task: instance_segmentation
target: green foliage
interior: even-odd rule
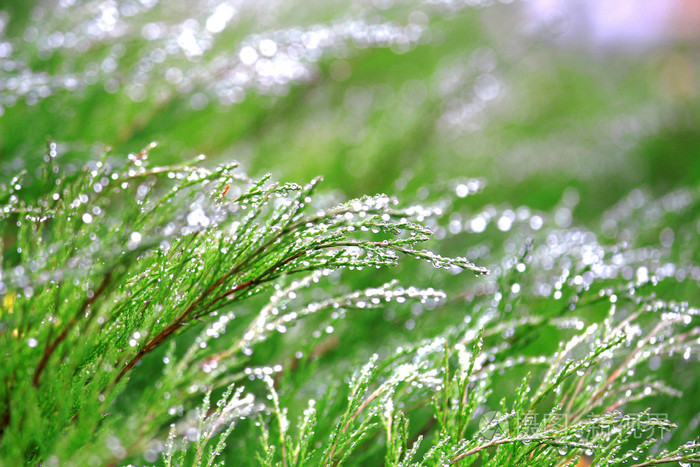
[[[327,2],[261,4],[220,0],[36,1],[0,6],[0,465],[225,465],[430,465],[635,466],[700,463],[698,358],[700,354],[700,180],[697,84],[699,48],[681,44],[639,56],[601,49],[592,54],[557,37],[558,25],[539,25],[528,2]]]
[[[528,243],[518,259],[496,272],[512,293],[498,299],[480,313],[479,299],[471,295],[472,313],[464,322],[418,344],[400,347],[382,359],[376,354],[351,377],[349,384],[329,381],[319,400],[307,399],[303,413],[292,416],[297,390],[319,382],[319,375],[298,369],[313,366],[312,353],[284,371],[282,365],[251,366],[253,351],[273,344],[273,336],[286,333],[316,316],[331,314],[335,317],[413,300],[446,306],[443,291],[400,287],[396,280],[379,287],[309,300],[308,292],[344,269],[396,266],[399,253],[432,263],[433,267],[489,273],[463,258],[448,258],[415,247],[432,235],[421,223],[441,210],[421,207],[396,208],[397,201],[382,194],[327,206],[313,194],[318,180],[305,186],[250,179],[230,164],[209,170],[195,166],[149,167],[147,160],[150,147],[116,168],[105,159],[69,176],[49,157],[41,184],[53,189],[31,201],[18,178],[3,187],[3,278],[2,345],[7,357],[0,376],[3,380],[2,458],[75,465],[141,458],[154,463],[162,454],[165,465],[214,465],[223,461],[228,438],[240,431],[262,465],[332,465],[360,462],[381,454],[387,465],[472,463],[481,457],[484,464],[548,465],[561,459],[573,463],[581,455],[595,458],[598,465],[628,464],[641,458],[699,460],[700,448],[691,442],[671,452],[652,450],[660,435],[679,428],[660,413],[621,413],[619,409],[654,395],[679,396],[678,391],[638,370],[655,355],[696,352],[699,344],[696,307],[657,298],[638,269],[636,282],[593,288],[580,274],[591,268],[576,265],[575,256],[619,254],[618,246],[561,250],[579,279],[557,283],[554,301],[568,300],[564,310],[608,305],[608,312],[589,325],[573,317],[516,315],[512,306],[528,277],[515,284],[509,269],[537,271],[537,262],[552,258],[552,251],[536,252]],[[535,327],[553,326],[574,331],[551,355],[525,356],[520,344]],[[518,389],[500,400],[499,411],[483,414],[503,370],[529,368]],[[695,195],[683,191],[665,198],[668,210],[696,209]],[[151,377],[139,386],[128,385],[126,377],[147,365]],[[505,322],[498,316],[502,300],[512,316]],[[239,302],[268,297],[254,307],[242,308]],[[415,419],[426,425],[416,433]],[[586,235],[573,231],[559,235]]]
[[[198,321],[215,320],[183,356],[166,357],[162,380],[131,403],[146,410],[148,423],[138,422],[145,414],[128,413],[136,428],[129,444],[112,450],[129,454],[173,415],[167,409],[171,399],[189,398],[187,387],[213,388],[227,383],[232,371],[240,370],[247,354],[273,332],[284,332],[295,320],[323,311],[368,308],[393,300],[439,300],[444,295],[433,290],[402,289],[396,283],[311,303],[284,313],[295,290],[311,285],[339,268],[382,267],[396,264],[399,253],[430,261],[437,267],[469,269],[479,274],[488,272],[462,258],[446,258],[414,247],[432,233],[415,221],[432,213],[420,207],[393,209],[396,201],[384,195],[365,197],[308,213],[316,181],[306,185],[269,183],[269,176],[255,182],[236,172],[234,166],[222,166],[211,171],[195,167],[147,168],[145,150],[119,169],[102,162],[69,178],[49,169],[43,185],[59,188],[28,205],[19,182],[6,189],[10,202],[3,207],[3,238],[10,238],[21,258],[5,283],[4,349],[13,357],[4,368],[6,425],[3,438],[9,458],[44,459],[51,453],[74,458],[88,427],[99,438],[102,426],[107,434],[119,416],[103,420],[110,404],[123,389],[122,379],[149,354]],[[276,292],[240,336],[223,351],[214,351],[206,344],[236,318],[235,303],[276,288]],[[216,422],[197,443],[196,462],[201,461],[204,444],[222,422]],[[289,276],[317,272],[282,289]],[[199,424],[209,418],[207,401],[199,416]],[[36,433],[25,426],[27,418],[38,422]],[[12,397],[19,390],[28,396],[19,401]],[[228,392],[221,401],[226,408],[231,403]],[[64,232],[71,232],[71,242],[63,241]],[[232,399],[239,402],[240,391]]]

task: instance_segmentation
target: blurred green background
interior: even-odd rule
[[[116,165],[155,140],[159,146],[149,155],[153,164],[178,164],[206,153],[206,165],[234,159],[253,177],[269,172],[280,180],[304,182],[319,174],[326,178],[321,191],[339,199],[384,191],[404,201],[441,205],[447,216],[432,224],[441,254],[462,255],[495,271],[491,279],[464,278],[410,263],[393,270],[343,275],[344,288],[358,288],[397,276],[409,285],[445,287],[451,297],[448,306],[425,314],[419,309],[353,315],[351,324],[336,323],[338,338],[330,338],[328,372],[345,370],[332,362],[389,349],[393,343],[435,335],[470,316],[485,323],[488,309],[517,316],[558,314],[563,303],[547,300],[563,266],[534,269],[528,279],[519,279],[511,259],[527,255],[527,248],[559,243],[573,249],[583,246],[563,240],[568,228],[598,235],[583,241],[593,249],[603,245],[667,246],[663,257],[625,257],[619,274],[640,274],[637,264],[651,258],[654,267],[666,264],[689,265],[679,280],[659,285],[658,294],[697,302],[700,274],[697,244],[700,226],[697,207],[676,217],[672,208],[662,221],[648,221],[644,213],[659,208],[653,200],[682,188],[696,190],[700,176],[700,4],[691,0],[588,1],[542,0],[522,1],[458,0],[341,2],[337,1],[101,0],[30,0],[0,2],[0,184],[22,169],[31,179],[48,150],[48,140],[57,142],[60,163],[69,171],[108,152]],[[697,361],[685,359],[663,368],[666,378],[690,393],[698,389]],[[542,329],[526,354],[550,353],[565,331]],[[689,420],[700,408],[693,400],[677,406],[667,401],[655,408]],[[287,337],[255,359],[277,362],[294,353],[284,349]],[[519,280],[537,293],[521,300],[512,285]],[[601,319],[608,312],[605,305],[581,312],[589,320]],[[523,376],[516,369],[502,393],[507,395]],[[698,420],[680,432],[679,440],[697,432]],[[674,222],[669,246],[664,222]],[[597,278],[593,289],[609,284]]]
[[[300,181],[322,173],[330,186],[352,196],[365,193],[406,191],[412,199],[420,188],[460,177],[484,177],[490,203],[506,201],[550,208],[566,186],[577,186],[585,200],[580,209],[590,216],[642,182],[662,191],[698,180],[698,105],[700,15],[694,2],[669,1],[608,3],[548,1],[514,2],[471,1],[395,2],[269,2],[175,1],[85,1],[7,2],[3,5],[0,89],[0,168],[6,176],[41,159],[48,138],[58,142],[64,159],[94,158],[108,145],[118,157],[156,140],[161,147],[152,157],[159,163],[174,163],[205,153],[211,161],[237,159],[253,176],[269,172],[282,179]]]

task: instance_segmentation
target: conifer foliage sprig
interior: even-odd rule
[[[268,175],[255,182],[238,171],[234,163],[207,170],[199,165],[149,167],[148,149],[132,155],[123,167],[116,167],[105,158],[73,173],[62,170],[51,157],[40,180],[24,185],[19,177],[2,189],[2,310],[0,336],[5,359],[0,376],[3,382],[0,396],[0,457],[36,462],[52,459],[75,461],[93,455],[87,438],[102,439],[109,449],[98,455],[99,459],[120,458],[150,449],[145,443],[163,430],[184,407],[167,401],[171,397],[185,403],[193,387],[219,387],[230,374],[220,368],[238,369],[249,348],[301,317],[327,309],[370,308],[390,299],[443,299],[440,291],[399,288],[396,283],[301,306],[296,312],[279,314],[276,304],[289,299],[288,295],[339,268],[355,269],[396,265],[400,254],[431,262],[437,267],[466,269],[480,275],[489,272],[462,258],[447,258],[416,247],[432,234],[420,221],[436,213],[420,207],[397,208],[397,201],[385,195],[367,196],[324,209],[311,203],[320,178],[306,185],[273,183]],[[248,329],[220,353],[206,352],[206,339],[223,334],[237,302],[276,289],[272,301],[255,317],[250,315]],[[114,415],[113,408],[135,367],[158,351],[166,364],[160,381],[137,397],[129,414]],[[214,322],[184,356],[164,346],[201,321]],[[217,423],[206,412],[207,428],[197,428],[210,439],[229,416],[221,412]],[[224,408],[248,400],[238,389],[222,398]],[[132,435],[112,436],[124,423],[134,429]],[[301,278],[286,289],[281,286],[288,276]],[[202,459],[203,443],[200,438],[196,458]]]

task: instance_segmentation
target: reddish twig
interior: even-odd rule
[[[165,328],[152,339],[133,357],[129,361],[120,372],[115,381],[116,384],[124,377],[126,373],[134,367],[142,357],[157,347],[180,328],[184,325],[187,319],[209,294],[222,284],[226,280],[226,275],[211,286],[180,315],[169,325]],[[249,286],[253,283],[253,279],[238,285],[225,294],[229,295]]]
[[[32,380],[34,387],[38,387],[40,382],[40,377],[46,366],[50,358],[60,343],[64,341],[71,330],[78,322],[80,318],[86,311],[106,289],[111,279],[112,271],[109,271],[104,277],[100,285],[91,297],[87,298],[74,317],[69,322],[58,336],[52,342],[48,342],[44,350],[42,358],[37,366]]]

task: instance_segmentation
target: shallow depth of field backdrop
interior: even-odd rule
[[[271,372],[294,425],[310,399],[333,398],[356,370],[375,353],[383,360],[401,346],[441,337],[470,346],[480,328],[485,328],[485,367],[495,363],[493,390],[479,404],[466,434],[477,430],[480,414],[505,412],[498,402],[504,397],[511,403],[525,376],[536,389],[548,365],[539,356],[551,356],[559,345],[615,312],[615,300],[631,289],[670,307],[700,306],[700,125],[700,6],[691,0],[616,1],[485,1],[457,0],[403,1],[103,0],[0,1],[0,185],[26,169],[26,191],[42,191],[39,169],[47,154],[70,173],[105,156],[117,166],[155,141],[148,156],[151,166],[180,164],[207,156],[196,164],[209,168],[235,159],[251,178],[270,173],[276,180],[304,183],[321,174],[320,196],[341,200],[379,192],[398,197],[402,205],[418,204],[439,208],[443,215],[425,221],[434,233],[428,247],[444,256],[462,256],[492,271],[487,277],[441,269],[406,258],[395,267],[338,273],[322,284],[316,297],[379,285],[397,277],[402,285],[445,290],[448,297],[439,304],[407,304],[315,317],[272,337],[241,366],[242,384],[263,403],[272,404],[252,367]],[[679,425],[663,437],[668,449],[699,437],[698,316],[689,312],[682,345],[651,351],[629,376],[628,399],[619,409],[632,414],[649,408]],[[235,427],[224,454],[232,466],[255,462],[260,423],[270,423],[269,407]],[[410,419],[409,441],[435,436],[427,401],[398,402]],[[159,462],[163,446],[154,441],[129,452],[116,441],[102,449],[120,462]],[[115,413],[129,411],[128,393],[149,390],[149,371],[158,371],[162,355],[135,368],[126,395],[115,402]],[[382,464],[384,435],[375,430],[346,461],[360,465]],[[5,323],[12,301],[6,298],[0,328],[4,339],[18,338]],[[240,303],[240,316],[253,316],[264,300]],[[13,273],[17,253],[4,252],[5,279]],[[293,373],[301,360],[308,361],[302,376]],[[0,297],[11,293],[0,275]],[[201,403],[201,397],[190,400],[187,410]],[[564,451],[562,462],[580,454]],[[189,343],[197,331],[179,337]]]

